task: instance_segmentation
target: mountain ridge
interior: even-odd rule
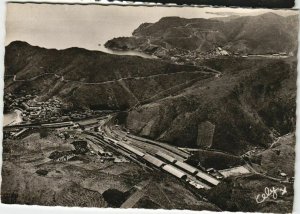
[[[149,138],[179,146],[203,148],[201,130],[214,127],[213,140],[210,145],[211,149],[216,149],[234,154],[240,154],[256,146],[265,148],[273,142],[274,133],[285,134],[291,132],[295,129],[296,89],[296,58],[290,57],[285,59],[279,58],[259,58],[223,57],[204,59],[197,66],[191,65],[181,65],[158,59],[147,59],[135,56],[121,56],[73,48],[65,50],[57,50],[34,47],[26,43],[17,42],[6,47],[5,58],[5,93],[21,94],[37,94],[38,100],[43,101],[53,97],[59,98],[64,104],[64,110],[68,111],[84,109],[117,110],[124,111],[125,115],[123,123],[132,133]]]
[[[132,37],[120,37],[109,40],[104,46],[111,49],[134,50],[154,55],[161,58],[171,60],[172,57],[177,57],[182,54],[189,55],[196,55],[201,58],[213,57],[217,54],[209,55],[219,47],[226,51],[229,55],[266,54],[284,53],[288,55],[296,55],[297,51],[297,38],[299,21],[297,15],[293,15],[285,17],[275,13],[271,12],[255,16],[244,16],[236,17],[232,19],[225,17],[223,22],[221,17],[208,19],[198,18],[194,18],[190,19],[177,17],[164,17],[154,23],[143,24],[133,31]],[[194,56],[191,60],[195,60]]]

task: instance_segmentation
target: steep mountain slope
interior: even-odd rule
[[[39,100],[46,100],[54,96],[60,98],[64,103],[66,109],[81,109],[86,108],[127,110],[124,124],[133,133],[179,146],[198,147],[207,147],[224,151],[234,154],[240,154],[256,146],[261,147],[267,147],[273,140],[276,134],[282,135],[295,130],[296,88],[296,59],[292,57],[284,59],[222,57],[202,60],[199,66],[192,66],[173,64],[157,59],[146,59],[134,56],[118,56],[95,51],[89,51],[78,48],[72,48],[64,50],[46,49],[32,46],[23,42],[14,42],[6,47],[5,60],[5,93],[29,94],[36,93]],[[212,136],[212,142],[202,144],[204,130],[211,130]]]
[[[231,51],[236,51],[240,52],[238,45],[243,44],[243,49],[245,53],[256,54],[261,54],[274,53],[285,52],[292,55],[295,51],[297,46],[295,42],[297,39],[298,32],[297,27],[298,29],[297,19],[289,17],[286,18],[273,13],[267,13],[259,16],[249,17],[242,17],[231,21],[226,23],[224,30],[229,42],[226,48]]]
[[[296,42],[298,33],[298,16],[283,17],[274,13],[266,13],[258,16],[244,16],[231,18],[217,19],[188,19],[177,17],[165,17],[154,23],[144,23],[133,31],[133,37],[127,37],[115,38],[107,42],[105,46],[112,49],[132,49],[153,54],[160,57],[175,56],[179,54],[183,51],[187,53],[192,52],[195,54],[200,55],[211,52],[220,47],[232,54],[266,54],[284,52],[290,55],[295,55],[297,48]]]
[[[111,55],[95,51],[89,51],[78,48],[72,48],[64,50],[46,49],[32,46],[23,42],[14,42],[6,47],[5,62],[5,92],[19,92],[24,89],[28,95],[34,91],[39,95],[42,101],[56,95],[60,97],[68,104],[77,108],[118,109],[125,109],[168,89],[181,84],[186,84],[196,78],[207,78],[214,75],[214,73],[205,68],[190,66],[176,65],[158,60],[145,59],[140,57]],[[140,90],[146,83],[149,88],[142,91]]]
[[[224,59],[226,60],[217,59],[206,63],[215,64],[216,68],[221,68],[223,72],[221,78],[213,78],[197,82],[190,87],[185,89],[179,93],[140,107],[129,113],[126,125],[131,130],[140,135],[172,143],[179,146],[188,146],[201,147],[201,135],[204,130],[200,128],[204,126],[209,130],[208,122],[212,124],[213,128],[213,139],[210,148],[221,150],[236,154],[241,154],[254,146],[263,147],[267,147],[273,140],[275,133],[285,134],[295,129],[296,89],[296,63],[291,61],[275,60],[268,60],[264,59],[258,60]]]

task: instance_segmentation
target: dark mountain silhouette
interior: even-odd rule
[[[112,49],[132,49],[156,55],[160,57],[167,55],[176,56],[182,51],[186,51],[193,52],[197,54],[205,54],[215,50],[218,46],[232,54],[264,54],[285,53],[289,55],[296,55],[298,30],[298,15],[284,17],[271,12],[256,16],[229,17],[213,19],[204,19],[200,18],[188,19],[177,17],[165,17],[154,23],[145,23],[139,26],[133,33],[133,37],[126,37],[116,38],[108,41],[105,46]]]
[[[152,2],[157,3],[157,2],[165,4],[170,3],[181,5],[205,5],[222,6],[231,7],[229,6],[240,7],[261,8],[293,8],[295,4],[295,0],[270,0],[266,1],[262,0],[253,0],[249,1],[239,0],[213,0],[215,1],[207,0],[159,0],[161,1],[153,0],[141,0],[141,2]]]

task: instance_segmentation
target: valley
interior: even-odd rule
[[[297,39],[298,28],[293,28],[298,21],[296,16],[281,16],[274,13],[267,13],[255,16],[243,16],[209,19],[196,18],[164,17],[155,23],[144,23],[134,30],[131,37],[112,38],[104,45],[112,52],[93,51],[75,47],[59,50],[35,46],[23,41],[12,41],[5,49],[4,98],[4,113],[17,112],[19,117],[7,116],[13,122],[5,122],[3,129],[3,157],[1,199],[3,203],[54,206],[106,207],[168,209],[188,209],[195,210],[261,212],[291,212],[293,208],[296,115]],[[257,203],[257,195],[272,185],[286,190],[283,195],[278,194],[278,200],[270,200],[266,203]]]

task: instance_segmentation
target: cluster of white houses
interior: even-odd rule
[[[32,100],[30,100],[26,102],[22,102],[22,106],[23,112],[22,111],[23,120],[26,121],[39,121],[39,122],[43,121],[47,121],[56,120],[61,117],[61,104],[60,100],[54,98],[44,102],[39,102]]]

